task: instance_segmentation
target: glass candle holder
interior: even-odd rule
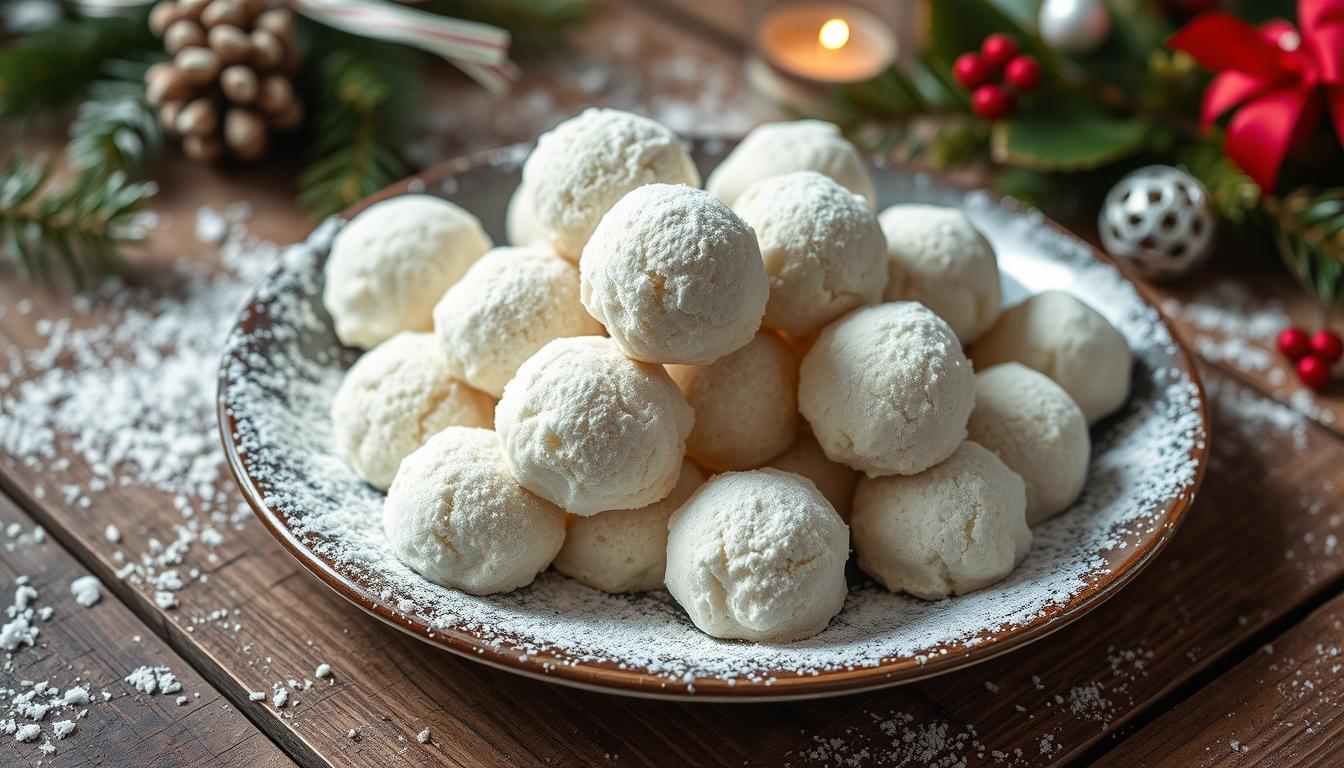
[[[748,80],[757,92],[783,106],[809,111],[824,106],[829,92],[836,87],[868,80],[896,64],[909,48],[914,27],[915,0],[751,0],[749,20],[751,44],[745,65]]]

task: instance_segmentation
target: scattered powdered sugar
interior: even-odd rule
[[[280,249],[248,235],[242,224],[249,212],[244,206],[231,206],[224,213],[201,209],[202,236],[222,240],[220,272],[184,258],[153,287],[133,287],[112,279],[92,290],[71,297],[69,317],[39,320],[34,328],[47,342],[38,350],[9,349],[8,367],[0,371],[0,456],[40,472],[46,484],[33,488],[38,499],[57,492],[65,504],[87,507],[101,494],[119,486],[146,486],[168,494],[181,518],[166,541],[153,536],[128,541],[117,521],[104,523],[103,537],[113,545],[140,546],[140,552],[115,550],[119,578],[148,588],[159,607],[177,606],[176,593],[192,581],[209,577],[195,568],[187,578],[178,574],[186,554],[198,541],[212,551],[224,543],[220,530],[238,527],[251,513],[238,497],[224,467],[213,403],[219,354],[230,325],[252,285],[276,263]],[[69,456],[73,453],[87,465],[89,472],[77,472]],[[96,306],[101,323],[88,322]],[[209,551],[206,560],[216,563],[217,555]],[[33,541],[46,533],[34,530]]]
[[[223,373],[227,411],[236,419],[240,458],[250,475],[263,483],[256,493],[320,560],[364,585],[366,598],[437,632],[464,633],[486,648],[549,672],[561,665],[600,661],[659,676],[688,693],[699,679],[727,679],[736,684],[772,684],[780,677],[873,666],[892,659],[926,660],[981,645],[999,630],[1032,625],[1094,583],[1108,579],[1104,554],[1159,534],[1165,508],[1194,484],[1199,468],[1191,454],[1205,443],[1197,386],[1184,369],[1171,363],[1178,350],[1159,317],[1113,269],[1094,260],[1088,247],[1045,225],[1039,213],[1008,210],[981,194],[963,195],[924,178],[887,175],[883,201],[914,200],[962,205],[994,244],[1007,278],[1010,301],[1052,286],[1073,292],[1098,309],[1125,334],[1136,354],[1134,393],[1126,409],[1094,430],[1094,457],[1087,489],[1071,511],[1036,529],[1031,553],[1004,583],[942,603],[914,600],[865,583],[852,589],[843,611],[820,636],[786,646],[723,642],[699,633],[665,591],[633,596],[607,595],[549,571],[528,588],[501,595],[474,597],[428,583],[391,555],[379,523],[382,495],[359,481],[333,453],[327,410],[351,356],[337,344],[320,301],[322,250],[333,229],[325,226],[307,248],[289,248],[281,271],[259,288],[251,336],[236,332],[229,338]],[[501,199],[517,180],[500,173],[460,177],[455,194],[466,205],[474,198]]]
[[[73,580],[70,587],[71,594],[79,605],[88,608],[96,604],[102,597],[102,585],[96,576],[87,575]]]

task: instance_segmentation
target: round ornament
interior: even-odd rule
[[[1210,253],[1215,224],[1207,190],[1201,182],[1186,172],[1169,166],[1154,165],[1141,168],[1127,175],[1110,190],[1101,208],[1098,227],[1103,245],[1109,254],[1123,265],[1149,279],[1173,279],[1187,275]]]
[[[1083,53],[1093,50],[1103,42],[1110,30],[1111,16],[1105,0],[1044,0],[1040,7],[1038,18],[1038,30],[1041,37],[1053,50],[1069,53]]]

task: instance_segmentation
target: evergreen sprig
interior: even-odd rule
[[[1321,190],[1301,189],[1282,198],[1265,198],[1265,208],[1272,220],[1276,243],[1283,259],[1303,288],[1328,305],[1344,305],[1344,188]]]
[[[587,19],[591,13],[592,5],[588,0],[426,0],[415,7],[441,15],[499,26],[509,31],[512,38],[512,50],[516,53],[554,46],[564,39],[559,33],[565,27],[574,25]]]
[[[15,157],[0,171],[0,244],[21,273],[30,279],[51,280],[54,275],[53,263],[59,261],[76,285],[82,285],[90,276],[115,271],[120,267],[122,249],[141,240],[143,233],[134,218],[142,203],[157,191],[153,182],[131,183],[125,173],[119,171],[108,174],[84,172],[63,188],[51,183],[50,163],[29,161]]]
[[[155,109],[147,100],[142,80],[147,65],[131,62],[111,62],[108,69],[115,77],[94,83],[90,88],[89,96],[81,105],[70,129],[70,141],[67,150],[72,166],[78,170],[103,172],[122,171],[133,174],[158,152],[163,142],[163,131]]]
[[[62,107],[83,96],[90,84],[102,74],[104,63],[110,59],[127,57],[156,49],[156,42],[149,30],[144,12],[130,16],[68,19],[23,37],[12,47],[0,52],[0,117],[15,117]]]
[[[408,117],[414,114],[419,82],[416,67],[403,47],[356,39],[341,35],[342,41],[327,41],[318,50],[321,57],[313,67],[318,77],[315,114],[312,126],[313,142],[312,161],[302,173],[300,199],[310,212],[319,217],[335,213],[405,176],[406,166],[399,153],[409,133]]]

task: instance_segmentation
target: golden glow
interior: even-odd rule
[[[849,25],[843,20],[838,18],[834,18],[827,21],[821,26],[818,36],[818,40],[823,47],[830,50],[837,50],[846,45],[850,37]]]

